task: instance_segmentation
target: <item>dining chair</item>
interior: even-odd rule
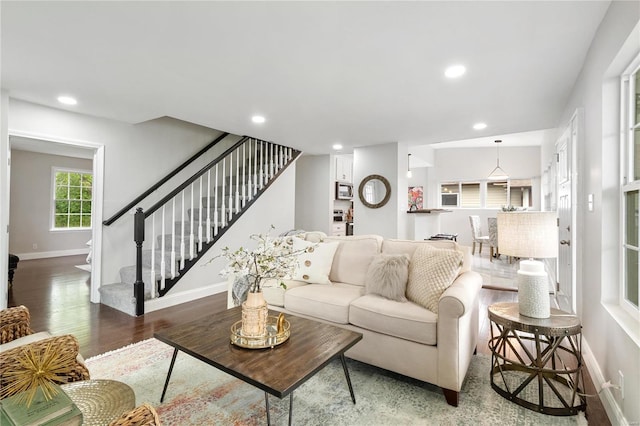
[[[475,253],[476,242],[479,244],[479,254],[481,254],[483,244],[489,243],[489,236],[485,235],[482,235],[481,229],[480,220],[479,216],[475,215],[470,215],[469,218],[472,231],[472,239],[473,243],[472,248],[472,254],[473,256]]]

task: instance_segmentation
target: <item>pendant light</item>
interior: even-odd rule
[[[506,172],[500,167],[499,160],[499,144],[503,141],[499,140],[495,140],[497,151],[497,165],[489,175],[487,178],[489,180],[504,180],[508,179],[508,176]]]
[[[408,156],[407,169],[407,178],[412,178],[412,172],[410,168],[410,159],[411,155],[409,152]]]

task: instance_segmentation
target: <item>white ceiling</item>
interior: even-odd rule
[[[1,1],[1,42],[2,86],[11,97],[59,108],[55,97],[66,93],[78,98],[78,105],[65,109],[135,123],[166,115],[224,131],[275,141],[311,153],[328,153],[332,144],[340,141],[347,151],[357,146],[394,142],[418,145],[548,129],[556,126],[596,30],[610,1],[414,2],[219,2],[153,1],[125,2],[21,2]],[[443,78],[444,68],[457,62],[466,65],[467,73],[457,81]],[[268,121],[258,126],[250,122],[252,114],[263,114]],[[488,123],[486,130],[476,131],[470,127],[479,120]]]

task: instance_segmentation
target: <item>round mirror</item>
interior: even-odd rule
[[[366,207],[373,208],[378,208],[384,206],[390,198],[391,194],[391,187],[389,182],[385,177],[378,175],[369,175],[360,183],[359,190],[359,196],[360,200]]]

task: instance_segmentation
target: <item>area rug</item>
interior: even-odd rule
[[[490,357],[476,354],[473,359],[460,396],[460,403],[458,408],[448,406],[439,388],[355,361],[347,360],[357,404],[352,403],[340,361],[331,363],[294,392],[293,424],[300,425],[545,425],[553,424],[564,425],[587,424],[583,416],[553,417],[531,411],[505,400],[491,389],[489,379]],[[126,383],[134,389],[138,405],[146,401],[156,407],[163,425],[266,425],[265,403],[263,392],[184,353],[178,354],[164,404],[159,401],[174,348],[153,338],[144,341],[85,360],[93,379],[115,379]],[[283,425],[288,423],[289,399],[270,398],[272,424]]]

